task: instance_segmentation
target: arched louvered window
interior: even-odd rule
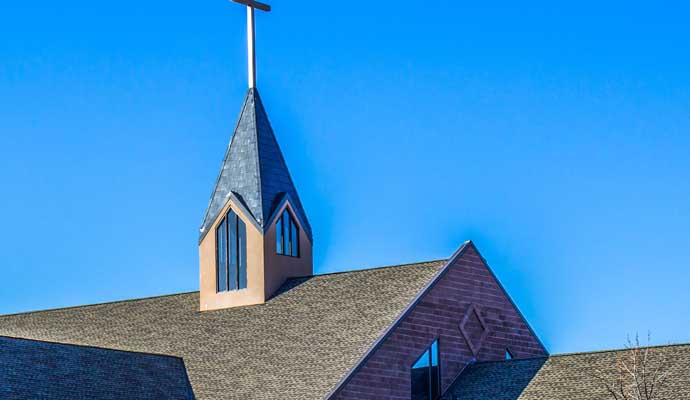
[[[276,253],[282,255],[295,257],[299,257],[299,229],[296,224],[294,219],[286,207],[276,223]]]
[[[246,232],[246,224],[231,209],[216,228],[216,247],[217,255],[216,259],[217,269],[217,291],[220,292],[247,288]]]

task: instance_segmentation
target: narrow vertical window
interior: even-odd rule
[[[294,219],[290,213],[286,208],[280,217],[276,222],[276,254],[285,255],[295,257],[299,257],[299,229]]]
[[[413,365],[411,369],[411,398],[414,400],[433,400],[438,399],[441,393],[440,386],[440,365],[438,343],[438,338],[431,345],[419,358]]]
[[[237,218],[237,232],[238,262],[238,280],[237,284],[239,289],[245,289],[247,286],[247,259],[246,250],[247,246],[246,235],[246,225],[241,219]]]
[[[219,224],[216,230],[216,250],[217,292],[241,289],[247,288],[247,254],[246,225],[237,214],[230,210]]]
[[[277,222],[276,225],[276,253],[279,254],[283,254],[284,245],[283,244],[284,235],[283,234],[283,220],[282,215]]]
[[[298,229],[295,223],[293,221],[291,224],[291,235],[290,233],[292,246],[291,247],[291,256],[295,257],[299,257],[299,242]]]
[[[227,270],[228,252],[227,229],[226,220],[224,219],[219,225],[216,230],[216,245],[217,255],[216,259],[217,275],[217,291],[219,292],[227,290]]]
[[[513,354],[512,353],[509,349],[506,349],[505,354],[505,358],[506,360],[510,360],[514,358]]]
[[[427,349],[414,364],[411,371],[412,391],[412,400],[429,400],[430,388],[430,377],[429,368],[430,364],[429,355],[429,350]]]
[[[283,213],[282,220],[283,218],[284,236],[286,237],[285,244],[286,245],[285,249],[284,254],[289,255],[291,254],[292,242],[292,238],[290,234],[291,230],[292,222],[290,215],[289,216],[288,212],[286,208]]]
[[[237,242],[238,238],[237,232],[238,220],[237,216],[233,211],[229,211],[227,215],[228,234],[229,252],[228,282],[228,286],[227,290],[234,290],[238,289],[237,281],[238,277],[238,265],[239,251],[240,249]]]
[[[430,366],[430,379],[431,387],[430,387],[432,395],[431,399],[435,399],[440,393],[440,380],[438,342],[438,339],[432,343],[430,350],[430,355],[431,361]]]

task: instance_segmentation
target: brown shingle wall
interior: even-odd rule
[[[442,388],[444,392],[468,362],[473,358],[483,361],[504,359],[506,347],[518,358],[541,356],[548,354],[503,290],[471,242],[449,269],[400,322],[388,336],[332,398],[337,399],[410,399],[410,367],[435,338],[439,338],[441,361]],[[460,330],[460,323],[473,305],[489,331],[475,356]]]

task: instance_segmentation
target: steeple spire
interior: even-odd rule
[[[236,125],[225,154],[220,171],[201,225],[199,242],[200,290],[200,310],[204,311],[265,303],[288,278],[313,275],[313,238],[309,223],[256,87],[254,45],[254,8],[269,12],[270,6],[251,0],[231,0],[247,6],[248,62],[249,87]]]
[[[199,246],[200,278],[200,309],[203,311],[263,303],[275,293],[287,278],[313,275],[312,232],[308,220],[256,88],[249,88],[239,118],[228,147],[200,229]]]
[[[257,89],[253,88],[248,90],[237,124],[224,158],[223,163],[200,230],[200,241],[203,239],[231,196],[236,197],[250,213],[259,229],[263,231],[268,225],[281,201],[286,196],[294,206],[296,215],[301,222],[307,235],[311,240],[311,229],[297,192],[272,129]]]
[[[271,9],[270,5],[251,0],[231,0],[240,4],[246,5],[247,9],[247,35],[248,65],[248,85],[250,89],[256,88],[256,68],[255,45],[255,32],[254,13],[254,9],[258,9],[264,11],[269,12]]]

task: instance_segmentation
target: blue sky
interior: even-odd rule
[[[684,3],[584,2],[561,4],[550,2],[375,2],[367,6],[345,2],[278,1],[271,13],[257,15],[258,86],[315,233],[315,270],[320,273],[448,257],[465,239],[473,240],[552,353],[620,347],[629,333],[651,331],[654,343],[690,342],[690,28],[685,18],[690,10]],[[198,2],[187,1],[51,2],[4,2],[0,14],[0,245],[0,314],[197,290],[197,231],[246,89],[244,8],[221,0]]]

